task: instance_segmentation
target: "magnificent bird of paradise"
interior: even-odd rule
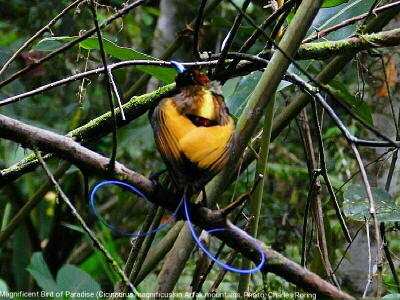
[[[220,83],[216,81],[212,81],[203,73],[193,68],[185,69],[181,63],[171,62],[179,72],[176,79],[176,92],[173,96],[164,98],[150,111],[150,120],[153,130],[157,147],[166,165],[171,178],[179,191],[185,191],[189,195],[202,189],[206,183],[226,165],[234,143],[234,133],[235,125],[225,104]]]
[[[257,242],[261,257],[260,262],[254,269],[238,269],[219,260],[203,245],[196,233],[191,221],[187,202],[187,198],[199,191],[204,189],[204,185],[226,165],[234,143],[234,135],[235,125],[226,107],[219,82],[212,81],[204,74],[193,68],[185,69],[180,63],[172,62],[178,72],[175,92],[172,96],[161,99],[150,111],[149,115],[158,149],[168,169],[170,176],[179,192],[182,192],[182,200],[167,223],[175,217],[183,203],[186,220],[194,240],[209,258],[227,270],[240,273],[251,273],[259,271],[264,265],[266,258],[263,252],[262,245]],[[94,194],[102,185],[117,184],[126,187],[144,199],[147,198],[138,189],[124,182],[116,181],[105,181],[95,186],[90,197],[90,204],[93,211],[106,226],[120,233],[134,237],[152,234],[168,224],[165,224],[156,229],[145,233],[133,234],[123,231],[105,222],[97,212],[94,203]],[[216,228],[208,232],[224,231],[231,230],[226,228]]]

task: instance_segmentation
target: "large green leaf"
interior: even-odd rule
[[[156,58],[126,47],[121,47],[110,41],[104,38],[103,40],[104,51],[111,56],[121,61],[132,60],[157,60]],[[175,79],[177,73],[175,69],[156,66],[136,66],[136,68],[155,77],[159,80],[165,83],[172,83]],[[76,39],[78,37],[53,37],[42,39],[35,48],[35,50],[44,51],[50,51],[59,48],[60,42],[63,43],[69,42]],[[99,50],[99,45],[97,37],[92,37],[86,39],[79,43],[82,48],[90,50]]]
[[[398,293],[394,294],[390,294],[386,295],[383,297],[381,298],[390,299],[400,299],[400,294]]]
[[[74,299],[76,300],[81,299],[85,299],[96,298],[90,296],[92,295],[96,296],[97,293],[101,291],[100,285],[85,272],[81,270],[75,266],[71,265],[65,265],[58,271],[57,278],[57,286],[60,291],[69,292],[65,295],[70,299]]]
[[[13,244],[12,260],[13,276],[18,290],[27,290],[29,286],[29,274],[26,269],[26,267],[29,263],[32,251],[28,231],[24,223],[18,227],[14,233],[12,246]]]
[[[56,281],[54,279],[48,268],[48,267],[41,252],[37,252],[32,255],[30,264],[27,269],[40,287],[45,291],[54,296],[56,292],[62,292],[66,299],[86,299],[95,298],[97,293],[101,291],[100,285],[85,272],[72,265],[65,265],[58,271]]]
[[[57,285],[52,276],[44,259],[42,252],[35,252],[31,258],[30,264],[27,269],[37,283],[44,291],[49,292],[53,292],[57,291]]]
[[[350,93],[344,84],[338,81],[334,80],[330,82],[328,87],[332,94],[347,103],[351,107],[354,112],[358,116],[366,122],[371,125],[373,125],[373,120],[370,107],[366,101],[362,101]]]
[[[375,0],[350,0],[346,1],[338,0],[325,0],[324,3],[324,7],[318,13],[308,33],[308,36],[310,33],[314,34],[318,31],[331,27],[348,19],[355,16],[368,12]],[[346,38],[352,35],[357,28],[363,21],[363,20],[356,23],[346,26],[338,30],[332,32],[328,35],[323,38],[330,40],[338,40]]]
[[[350,218],[359,221],[364,221],[364,218],[369,218],[369,203],[365,189],[363,185],[356,184],[358,185],[352,185],[348,187],[343,196],[344,200],[343,206],[345,215]],[[374,201],[376,208],[376,213],[377,217],[380,222],[396,221],[400,221],[400,207],[397,206],[389,193],[382,189],[375,188],[371,188],[372,193]]]
[[[340,5],[344,3],[346,3],[350,0],[325,0],[322,5],[322,8],[334,7]]]
[[[247,100],[250,95],[254,90],[261,76],[262,72],[257,71],[249,74],[240,78],[241,79],[235,78],[231,79],[226,82],[223,87],[223,92],[228,107],[230,112],[236,117],[240,116],[247,102]]]

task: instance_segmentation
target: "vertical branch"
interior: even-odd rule
[[[307,198],[306,206],[305,206],[303,222],[302,237],[302,241],[301,264],[304,268],[306,265],[306,244],[307,230],[308,216],[311,203],[311,200],[314,195],[316,186],[316,182],[318,178],[319,174],[319,172],[317,171],[313,171]]]
[[[113,122],[112,138],[113,144],[112,153],[110,158],[109,167],[110,172],[114,171],[115,162],[117,149],[117,133],[116,135],[117,122],[112,98],[111,83],[107,65],[103,43],[101,33],[97,19],[97,16],[93,0],[90,0],[90,9],[93,16],[93,19],[97,35],[101,56],[102,61],[104,68],[104,73],[107,91],[110,109]],[[122,114],[122,109],[121,112]]]
[[[203,19],[204,10],[207,2],[207,0],[202,0],[200,5],[198,14],[196,18],[193,36],[193,52],[194,56],[198,61],[200,60],[199,41],[199,35]]]
[[[383,249],[395,282],[397,287],[398,292],[400,292],[400,282],[391,256],[390,249],[389,240],[387,240],[385,232],[385,223],[381,221],[380,225],[380,229],[382,240],[383,245]],[[385,190],[389,193],[391,182],[392,182],[393,174],[395,170],[396,164],[398,157],[398,150],[397,148],[393,154],[389,170],[388,175],[385,186]],[[400,122],[400,108],[399,110],[397,124]],[[400,140],[399,132],[397,130],[397,133],[396,140]]]
[[[110,83],[112,87],[115,97],[117,100],[118,105],[121,113],[121,118],[124,122],[126,120],[125,113],[123,108],[121,99],[119,91],[116,83],[113,76],[112,72],[110,68],[107,68],[108,75],[110,80]]]
[[[265,180],[259,180],[259,178],[265,178],[268,163],[269,149],[271,138],[272,125],[274,113],[276,94],[272,96],[272,100],[268,104],[265,113],[264,125],[260,150],[258,154],[260,159],[257,159],[254,183],[256,184],[254,192],[251,196],[249,202],[249,210],[251,217],[254,217],[254,222],[251,223],[249,233],[255,238],[257,238],[258,228],[259,221],[264,189]],[[239,282],[238,292],[243,296],[249,287],[250,279],[251,274],[241,274]],[[242,262],[242,269],[249,269],[251,266],[251,261],[245,258]]]
[[[128,277],[131,272],[134,264],[138,255],[139,251],[142,246],[145,236],[143,235],[144,236],[139,236],[134,239],[131,240],[132,246],[129,253],[128,258],[125,265],[124,272]],[[141,233],[143,233],[148,232],[152,222],[156,213],[156,210],[154,205],[152,205],[144,221],[141,229]],[[126,286],[121,282],[116,288],[115,290],[119,292],[121,292],[126,290]]]
[[[237,15],[232,26],[224,40],[221,48],[222,50],[217,65],[215,69],[215,74],[217,74],[221,71],[228,52],[231,46],[241,23],[243,16],[244,15],[241,14]],[[247,8],[250,3],[250,0],[245,0],[242,6],[242,11],[245,12]]]
[[[351,141],[351,147],[356,157],[357,163],[358,163],[364,185],[369,203],[369,212],[371,217],[373,221],[374,232],[374,236],[377,252],[377,288],[375,296],[380,297],[382,290],[382,279],[383,261],[381,243],[381,239],[379,227],[379,223],[376,214],[376,209],[368,179],[361,157],[357,148],[355,144]]]
[[[367,240],[368,256],[368,270],[367,283],[364,290],[362,297],[365,298],[368,291],[369,287],[372,282],[372,260],[370,239],[369,224],[368,220],[369,219],[365,218],[365,227]]]
[[[317,238],[319,247],[321,251],[321,258],[327,275],[335,285],[339,287],[338,283],[334,274],[329,258],[328,249],[326,240],[326,236],[324,224],[324,219],[321,200],[320,193],[320,182],[318,177],[315,182],[316,188],[314,195],[314,215],[317,228]],[[307,116],[306,109],[303,110],[304,126],[306,146],[309,154],[311,166],[313,172],[317,170],[317,163],[314,152],[312,141],[311,133]],[[317,171],[320,172],[320,170]]]
[[[322,175],[326,184],[331,200],[335,209],[336,215],[339,221],[342,230],[347,242],[351,243],[352,240],[350,234],[343,216],[334,191],[328,174],[326,165],[325,156],[325,152],[322,138],[321,125],[318,117],[316,105],[315,101],[312,101],[311,106],[312,104],[312,109],[315,126],[317,130],[318,143],[319,149],[320,166]]]
[[[137,258],[131,271],[129,275],[129,278],[130,282],[135,282],[136,280],[141,267],[142,266],[145,259],[155,236],[155,231],[153,234],[147,235],[141,248],[138,254]],[[163,215],[165,211],[165,209],[161,207],[158,207],[152,223],[150,229],[150,231],[154,231],[159,225]]]

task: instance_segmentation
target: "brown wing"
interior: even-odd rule
[[[177,161],[177,162],[181,160],[181,154],[180,152],[177,138],[171,132],[166,124],[166,116],[164,110],[166,103],[171,103],[173,99],[167,98],[159,103],[155,108],[152,114],[151,119],[151,123],[153,130],[155,138],[156,143],[159,150],[164,159],[169,162],[173,161]]]

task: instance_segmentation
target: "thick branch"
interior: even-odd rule
[[[117,126],[118,128],[128,123],[146,112],[152,104],[158,99],[165,96],[174,89],[175,85],[172,84],[165,86],[152,93],[132,98],[130,101],[123,105],[123,107],[127,121],[122,121],[120,109],[116,108]],[[102,137],[111,132],[113,124],[113,122],[110,111],[92,120],[86,124],[69,132],[67,136],[79,142],[87,142],[94,139]],[[33,170],[39,165],[34,155],[30,155],[16,165],[4,170],[0,171],[0,186],[24,174]]]
[[[370,34],[360,35],[337,41],[329,41],[323,42],[302,44],[297,53],[296,59],[326,59],[338,54],[346,55],[363,50],[371,49],[372,48],[396,46],[400,44],[400,29],[395,29],[393,30]]]
[[[107,168],[109,159],[82,146],[70,138],[25,124],[19,121],[0,115],[0,137],[12,140],[30,148],[36,147],[43,152],[51,152],[99,176],[109,178],[110,174]],[[301,287],[308,292],[315,293],[319,296],[333,298],[350,298],[349,295],[339,290],[313,273],[306,270],[273,250],[264,248],[267,259],[263,272],[272,272]],[[191,210],[194,223],[206,229],[219,228],[230,228],[228,231],[220,232],[217,236],[229,245],[257,263],[259,256],[256,241],[240,229],[224,219],[218,212],[191,204]],[[115,166],[114,177],[136,186],[152,201],[173,211],[180,198],[164,190],[156,190],[148,179],[116,162]]]

